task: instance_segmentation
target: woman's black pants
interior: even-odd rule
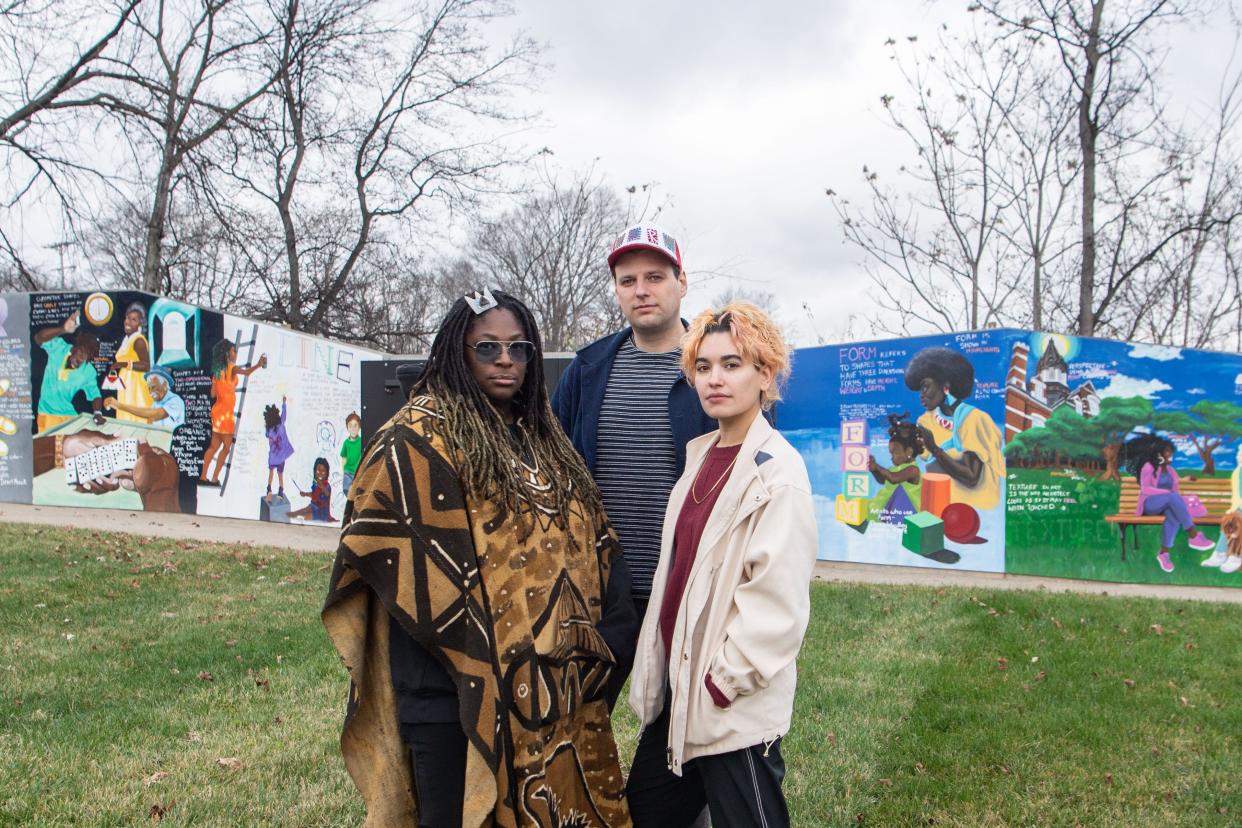
[[[400,723],[400,733],[410,752],[419,817],[418,828],[460,828],[462,821],[467,740],[459,722],[449,723]]]
[[[785,770],[778,740],[720,754],[696,758],[683,764],[683,775],[678,777],[668,768],[667,747],[669,721],[667,700],[664,711],[641,735],[627,784],[626,793],[635,828],[687,828],[694,825],[705,805],[709,808],[712,828],[786,828],[790,825],[787,807],[781,788]]]

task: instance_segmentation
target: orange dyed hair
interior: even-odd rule
[[[751,302],[737,301],[718,309],[707,309],[694,318],[682,341],[682,370],[687,378],[693,377],[695,363],[704,338],[712,333],[729,333],[738,347],[739,354],[759,366],[771,369],[774,380],[770,389],[761,393],[761,405],[765,410],[781,399],[781,391],[790,373],[790,351],[779,329],[767,314]]]

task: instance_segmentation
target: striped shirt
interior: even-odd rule
[[[676,481],[676,448],[669,416],[669,393],[680,377],[681,350],[651,354],[637,349],[631,337],[622,344],[613,361],[599,415],[595,476],[609,518],[618,535],[633,578],[632,593],[641,599],[649,596],[660,552],[661,533],[669,496]]]

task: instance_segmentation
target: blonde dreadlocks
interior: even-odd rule
[[[450,308],[434,340],[424,373],[414,384],[411,397],[426,394],[435,398],[437,411],[442,417],[443,437],[467,489],[504,504],[511,513],[521,513],[531,493],[523,469],[521,447],[514,444],[508,426],[475,381],[465,357],[465,337],[477,316],[463,297]],[[552,413],[544,380],[541,339],[533,315],[522,302],[505,292],[492,291],[500,309],[511,311],[534,346],[536,354],[527,367],[524,383],[512,403],[516,421],[527,442],[533,464],[551,484],[547,505],[554,510],[558,521],[564,521],[571,501],[580,498],[591,510],[603,510],[600,494],[588,471]]]

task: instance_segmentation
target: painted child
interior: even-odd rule
[[[330,514],[331,494],[331,489],[329,481],[330,469],[328,461],[323,456],[314,460],[314,477],[315,481],[311,492],[300,491],[301,496],[310,498],[309,505],[289,513],[289,518],[308,517],[313,521],[335,522],[335,518]]]
[[[271,485],[274,471],[278,477],[278,496],[284,497],[284,480],[283,475],[286,461],[295,452],[289,441],[286,429],[287,415],[287,398],[282,396],[282,403],[279,410],[273,405],[265,406],[264,413],[266,433],[269,444],[268,469],[269,469],[266,492],[266,499],[270,502],[272,498]]]
[[[342,459],[342,492],[347,498],[362,455],[363,444],[360,436],[361,422],[359,415],[355,412],[351,412],[346,419],[346,427],[349,436],[342,443],[339,455]]]
[[[220,486],[219,478],[232,449],[236,434],[236,389],[238,378],[247,376],[267,365],[267,358],[264,353],[256,363],[243,366],[236,366],[237,346],[231,340],[221,340],[212,347],[212,381],[210,389],[212,427],[211,438],[204,457],[198,485],[211,486]],[[208,476],[213,460],[217,461],[214,473]]]
[[[1242,558],[1229,555],[1229,545],[1230,539],[1223,528],[1215,550],[1211,556],[1203,561],[1201,565],[1207,567],[1220,567],[1221,571],[1227,574],[1239,571],[1242,567]],[[1231,495],[1230,512],[1242,513],[1242,443],[1238,448],[1236,464],[1230,479],[1230,491]]]
[[[921,433],[916,425],[908,420],[909,414],[889,415],[889,449],[893,467],[886,469],[880,466],[872,455],[868,467],[875,480],[883,485],[871,501],[870,519],[882,522],[900,522],[904,515],[884,514],[891,498],[900,486],[914,511],[918,510],[921,497],[921,472],[916,460],[925,450]]]

